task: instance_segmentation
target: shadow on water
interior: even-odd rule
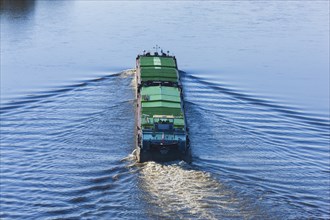
[[[33,14],[35,9],[36,3],[36,1],[34,0],[0,0],[0,12],[8,15],[10,18],[15,19],[23,19],[31,14]]]

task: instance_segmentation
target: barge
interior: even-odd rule
[[[188,131],[185,115],[184,98],[176,58],[162,51],[158,54],[157,50],[153,53],[147,52],[137,56],[136,61],[136,132],[136,155],[138,162],[154,161],[158,161],[162,162],[176,160],[183,160],[190,163],[191,157],[190,145]]]

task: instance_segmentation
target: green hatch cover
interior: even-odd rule
[[[156,66],[169,67],[176,68],[176,63],[174,59],[175,58],[169,57],[160,57],[158,56],[154,57],[142,56],[140,58],[140,67]]]
[[[149,87],[142,87],[141,93],[142,99],[142,113],[150,116],[157,115],[170,115],[179,116],[183,115],[181,110],[180,97],[180,93],[177,87],[157,86],[151,86]]]
[[[182,113],[181,104],[180,93],[179,89],[175,87],[163,86],[151,86],[147,87],[142,87],[141,92],[141,104],[142,110],[141,120],[142,126],[149,128],[153,126],[153,115],[169,115],[175,117],[174,122],[174,127],[183,128],[184,126],[183,111]],[[141,76],[141,81],[165,81],[178,82],[178,75],[176,63],[175,59],[172,57],[150,56],[140,56],[139,59],[140,72]]]
[[[142,67],[141,70],[141,77],[156,77],[160,76],[161,77],[172,77],[176,78],[177,76],[177,72],[175,68],[161,67]]]
[[[141,80],[144,81],[167,81],[176,82],[178,81],[177,76],[177,71],[175,68],[161,67],[142,67],[141,70]]]
[[[178,88],[174,87],[164,86],[151,86],[147,87],[143,87],[141,91],[141,95],[159,95],[161,94],[175,96],[179,97],[180,96],[180,92],[179,92]]]

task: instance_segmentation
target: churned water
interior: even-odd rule
[[[329,76],[329,1],[208,1],[204,2],[180,1],[163,2],[63,1],[9,1],[1,0],[1,102],[0,219],[9,219],[326,219],[330,218]],[[134,76],[135,56],[144,49],[150,48],[156,43],[174,52],[177,57],[184,89],[187,115],[194,163],[188,164],[182,161],[136,164],[134,158]]]

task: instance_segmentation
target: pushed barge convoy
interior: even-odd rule
[[[175,57],[162,52],[159,54],[156,52],[152,54],[148,52],[137,56],[136,61],[136,96],[137,100],[136,119],[136,143],[137,147],[136,154],[138,162],[153,161],[160,161],[183,160],[190,162],[191,156],[188,133],[184,110],[183,94],[176,59]]]

